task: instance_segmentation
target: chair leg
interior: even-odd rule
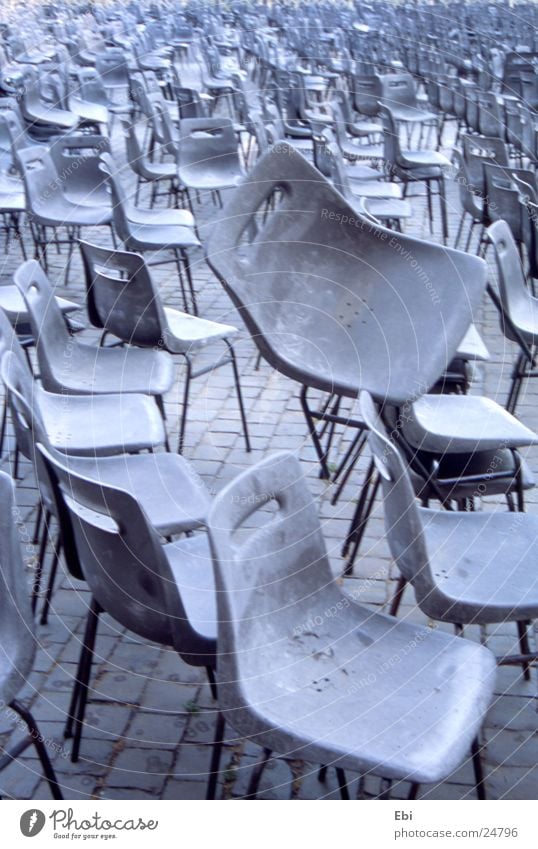
[[[206,673],[210,687],[212,696],[216,702],[218,697],[217,685],[215,677],[213,668],[209,666],[205,666]]]
[[[330,474],[326,453],[322,446],[317,432],[315,423],[310,410],[307,400],[308,387],[304,384],[301,388],[300,400],[304,416],[306,418],[309,434],[314,444],[314,446],[321,468],[321,477],[325,479],[330,479]]]
[[[192,365],[189,356],[185,354],[182,356],[184,357],[187,371],[185,379],[185,383],[183,397],[183,404],[180,425],[178,445],[178,453],[182,454],[184,446],[184,439],[186,426],[188,406],[189,401],[190,385],[192,377]]]
[[[402,598],[407,585],[407,580],[401,575],[400,575],[395,593],[392,600],[389,613],[393,616],[397,616],[397,615]]]
[[[41,584],[41,580],[43,569],[43,565],[46,553],[46,548],[49,537],[49,524],[51,516],[49,511],[45,510],[43,527],[40,546],[38,556],[38,561],[35,572],[32,593],[31,606],[33,615],[35,615],[37,604],[37,600],[39,596]]]
[[[41,497],[37,505],[36,519],[34,529],[34,534],[32,539],[32,543],[35,547],[39,540],[41,526],[41,522],[43,517],[43,505]]]
[[[181,250],[181,258],[186,275],[191,299],[193,315],[198,316],[198,309],[196,296],[188,254],[186,250]]]
[[[38,727],[32,714],[26,707],[16,700],[13,700],[9,706],[21,717],[28,727],[30,735],[34,744],[46,778],[50,788],[53,798],[57,800],[63,800],[63,795],[60,789],[55,773]]]
[[[247,790],[246,798],[251,799],[256,799],[259,788],[259,784],[266,766],[272,754],[272,750],[265,748],[264,747],[262,759],[257,763],[253,769]]]
[[[42,609],[40,620],[40,625],[46,625],[48,622],[48,618],[57,570],[59,561],[59,557],[61,549],[61,536],[59,533],[54,546],[53,557],[50,567],[48,583],[44,603]]]
[[[480,800],[487,800],[484,775],[480,755],[480,746],[478,738],[475,738],[472,744],[471,750],[477,797]]]
[[[443,176],[441,176],[438,182],[438,187],[440,208],[442,227],[443,244],[447,244],[449,236],[447,208],[446,195],[445,180]]]
[[[520,651],[523,656],[530,655],[531,652],[528,637],[528,622],[524,621],[518,621],[517,624]],[[523,662],[522,667],[525,680],[530,680],[530,666],[528,662]]]
[[[348,786],[346,777],[345,772],[342,768],[336,766],[336,774],[339,787],[340,795],[342,800],[348,800],[350,799]]]
[[[326,780],[328,767],[325,765],[321,765],[318,774],[318,781],[324,784]]]
[[[219,769],[224,735],[225,725],[224,715],[219,711],[217,719],[210,768],[206,793],[206,800],[214,800],[215,796],[219,773]]]
[[[73,746],[71,756],[72,763],[78,761],[82,733],[88,694],[88,687],[91,671],[100,608],[96,600],[92,598],[87,620],[82,651],[80,669],[80,686],[74,724]]]
[[[236,355],[233,346],[226,338],[224,341],[228,348],[230,355],[238,403],[242,424],[246,449],[247,453],[251,451],[251,447],[245,410],[240,381],[240,377],[237,365]]]
[[[421,784],[417,783],[412,783],[407,797],[409,799],[407,800],[412,800],[417,799]]]

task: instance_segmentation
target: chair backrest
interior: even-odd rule
[[[95,60],[96,71],[100,76],[105,87],[123,87],[129,85],[129,73],[127,59],[122,49],[118,48],[111,48],[96,55]]]
[[[478,204],[476,194],[472,190],[472,185],[465,161],[460,151],[454,150],[452,154],[452,161],[456,169],[455,182],[457,183],[460,201],[463,209],[475,219],[480,219],[482,215],[482,207]]]
[[[312,165],[283,141],[264,155],[230,197],[222,217],[214,223],[206,245],[208,261],[237,306],[261,353],[276,370],[309,385],[353,395],[361,388],[367,388],[376,396],[407,400],[428,390],[444,371],[471,322],[485,287],[486,269],[484,261],[456,251],[376,227],[361,217]],[[259,214],[274,195],[274,209],[264,217]]]
[[[391,111],[388,107],[382,105],[379,109],[379,114],[382,120],[383,132],[383,143],[384,147],[383,154],[385,167],[389,172],[391,167],[397,166],[402,158],[398,127]]]
[[[63,316],[55,298],[54,291],[45,273],[37,261],[29,259],[17,269],[14,275],[14,281],[26,304],[35,341],[41,379],[44,387],[52,391],[56,390],[57,366],[62,363],[64,368],[70,368],[69,358],[65,355],[71,339]]]
[[[521,242],[522,238],[522,212],[518,189],[513,179],[513,171],[519,171],[524,175],[530,173],[523,169],[511,169],[489,163],[485,163],[484,168],[486,193],[488,214],[491,221],[502,220],[506,221],[510,228],[515,239]],[[533,174],[529,175],[532,181]]]
[[[136,500],[130,493],[75,470],[68,456],[53,453],[38,444],[38,448],[53,469],[70,515],[82,571],[93,595],[104,610],[114,617],[118,622],[143,638],[174,647],[184,658],[200,665],[209,663],[215,647],[207,644],[208,658],[204,657],[202,640],[197,642],[190,625],[178,587],[161,541]],[[193,651],[199,655],[192,658]]]
[[[478,137],[465,134],[462,137],[463,154],[467,167],[468,174],[471,180],[472,188],[479,192],[482,197],[486,196],[484,164],[488,163],[503,166],[509,166],[508,152],[505,144],[501,139],[495,138]]]
[[[100,158],[103,153],[110,153],[110,141],[102,135],[77,134],[57,137],[49,147],[49,155],[54,165],[57,178],[60,182],[64,193],[76,192],[86,202],[110,204],[110,197],[108,193],[106,181],[100,169]]]
[[[380,77],[381,85],[381,100],[389,109],[403,106],[417,108],[415,85],[411,74],[404,74],[385,74]]]
[[[111,193],[113,214],[114,228],[119,238],[123,241],[125,245],[129,245],[130,235],[130,228],[127,213],[129,205],[122,183],[117,172],[117,167],[115,162],[110,154],[106,153],[101,156],[100,167],[107,180]]]
[[[209,158],[214,165],[214,160],[220,157],[226,157],[226,162],[230,162],[231,157],[239,158],[237,141],[232,120],[225,118],[198,118],[181,120],[179,150],[180,162],[182,166],[198,162],[202,163]]]
[[[432,586],[432,578],[424,535],[420,509],[417,502],[408,470],[395,444],[388,436],[378,410],[371,396],[366,392],[360,392],[360,408],[362,417],[368,428],[368,441],[377,470],[380,476],[383,490],[386,535],[392,556],[403,576],[414,585],[418,604],[422,598],[427,598]]]
[[[80,245],[85,273],[88,314],[93,325],[97,327],[106,329],[125,342],[146,346],[156,346],[162,343],[162,330],[166,322],[159,295],[152,282],[147,264],[141,255],[124,251],[112,250],[81,241]]]
[[[509,225],[504,220],[498,220],[488,228],[487,233],[489,239],[493,245],[495,254],[499,277],[499,294],[503,310],[508,317],[513,317],[517,323],[533,311],[534,306],[531,302],[532,298],[526,284],[521,261],[515,241]],[[503,328],[512,339],[508,328],[502,323]]]
[[[372,75],[356,75],[353,79],[353,92],[354,104],[357,111],[362,114],[373,118],[379,114],[379,102],[382,95],[382,89],[380,77]]]
[[[178,104],[179,114],[180,119],[189,119],[202,118],[207,116],[207,112],[199,93],[194,89],[181,86],[173,86],[173,92]]]
[[[20,516],[15,499],[15,491],[12,479],[4,472],[0,472],[0,651],[2,658],[0,665],[0,701],[4,707],[11,702],[26,683],[33,664],[35,653],[35,642],[32,622],[33,620],[25,571],[21,554],[20,540],[18,524]]]
[[[289,639],[294,627],[302,621],[317,594],[322,594],[333,581],[316,508],[305,481],[298,459],[289,452],[281,452],[266,459],[239,475],[214,498],[208,518],[208,531],[214,563],[219,627],[217,672],[219,681],[219,703],[223,709],[248,703],[245,687],[262,657],[267,641]]]

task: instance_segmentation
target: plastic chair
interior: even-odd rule
[[[279,453],[241,474],[214,498],[208,525],[216,577],[218,623],[217,673],[220,715],[218,720],[207,797],[214,799],[225,721],[243,738],[264,748],[263,759],[253,772],[246,796],[255,799],[261,772],[274,750],[285,756],[336,767],[342,797],[348,799],[345,770],[380,776],[389,781],[402,779],[412,782],[411,798],[418,792],[417,784],[440,781],[459,765],[472,747],[478,793],[483,799],[484,791],[476,738],[493,692],[495,663],[492,654],[483,647],[439,632],[397,621],[350,600],[333,579],[315,506],[303,478],[298,460],[290,453]],[[384,661],[397,655],[401,661],[391,668],[390,683],[377,673]],[[417,646],[402,657],[402,648],[413,638]],[[328,617],[325,612],[335,606],[339,615]],[[273,506],[267,516],[262,509]]]
[[[380,76],[381,88],[381,104],[389,109],[394,121],[408,126],[418,122],[421,126],[418,144],[420,149],[424,126],[437,127],[438,119],[436,114],[421,107],[417,100],[414,81],[411,74],[386,74]],[[410,142],[410,135],[408,131],[408,142]]]
[[[177,198],[180,191],[177,178],[177,167],[176,162],[157,162],[150,160],[148,155],[144,152],[137,135],[136,124],[129,120],[122,119],[122,126],[124,133],[126,148],[127,162],[137,177],[134,204],[137,205],[139,201],[140,189],[143,184],[151,186],[150,201],[150,209],[160,195],[168,199],[168,206],[173,198],[177,207]],[[167,189],[160,191],[159,185],[164,182],[169,184]]]
[[[27,78],[21,99],[21,112],[24,119],[29,123],[29,130],[51,136],[62,132],[74,130],[79,125],[79,119],[73,112],[58,108],[42,100],[40,95],[39,82],[35,79]]]
[[[510,388],[506,404],[506,410],[515,413],[524,380],[538,376],[536,360],[538,341],[538,299],[531,294],[525,280],[519,254],[510,227],[506,222],[498,220],[488,228],[487,235],[494,248],[499,278],[499,295],[489,284],[488,291],[500,313],[502,331],[506,338],[517,343],[520,350],[513,367]]]
[[[79,662],[77,680],[66,729],[67,737],[73,732],[72,760],[77,762],[83,727],[98,620],[102,611],[110,614],[116,622],[146,640],[173,647],[189,665],[205,667],[212,682],[215,662],[217,621],[214,580],[207,535],[200,534],[163,545],[137,500],[126,490],[93,480],[71,466],[69,458],[61,458],[38,445],[39,450],[55,476],[69,514],[78,555],[84,576],[92,595]]]
[[[163,395],[171,388],[173,381],[173,368],[171,359],[163,352],[156,350],[145,350],[135,347],[99,347],[79,342],[70,335],[54,297],[53,289],[39,264],[32,260],[19,267],[14,276],[15,283],[24,299],[29,315],[36,346],[40,375],[43,386],[49,392],[90,396],[118,394],[146,394],[154,397],[161,412],[163,412]]]
[[[446,244],[448,237],[448,223],[446,201],[445,183],[443,169],[451,164],[445,156],[435,151],[421,150],[403,150],[400,146],[399,136],[396,122],[392,113],[387,107],[381,106],[380,111],[383,120],[384,156],[386,169],[391,178],[401,180],[404,184],[404,198],[407,194],[409,184],[420,182],[425,183],[430,225],[430,231],[433,232],[433,186],[436,186],[440,204],[443,240]]]
[[[186,370],[178,448],[180,453],[183,449],[190,392],[191,381],[225,365],[231,364],[247,450],[251,450],[234,347],[229,340],[238,334],[235,327],[202,319],[162,305],[160,297],[152,281],[145,261],[141,255],[117,251],[111,251],[81,241],[81,248],[85,271],[88,312],[93,325],[113,334],[126,343],[165,351],[183,357]],[[193,357],[202,349],[220,341],[227,347],[227,354],[209,364],[194,369]]]
[[[0,759],[0,771],[6,767],[33,743],[46,779],[54,799],[61,800],[63,796],[39,728],[33,716],[26,706],[16,698],[25,685],[32,671],[36,650],[36,644],[32,626],[32,617],[18,535],[16,520],[17,511],[13,483],[7,474],[0,472],[0,689],[0,700],[3,707],[8,707],[18,714],[30,732],[12,747],[4,751]]]
[[[71,203],[95,208],[101,206],[108,212],[111,208],[111,199],[102,173],[99,167],[101,154],[110,152],[110,141],[104,136],[85,133],[59,137],[49,145],[48,153],[55,169],[55,176],[59,179],[64,197]]]
[[[168,453],[146,454],[124,454],[115,456],[70,457],[70,466],[95,481],[125,489],[137,499],[155,530],[164,538],[204,527],[210,503],[209,493],[192,466],[179,455]],[[35,608],[39,594],[47,541],[50,535],[50,517],[55,514],[62,532],[61,507],[54,495],[54,483],[35,450],[35,443],[39,442],[56,457],[37,406],[32,403],[32,384],[28,379],[27,370],[14,349],[2,366],[2,373],[11,410],[15,435],[23,453],[33,464],[40,492],[33,543],[40,546],[34,582],[33,604]],[[69,542],[65,540],[65,528],[53,547],[53,556],[41,614],[41,623],[46,625],[60,553],[64,549],[69,570],[74,577],[80,580],[83,576],[81,570],[68,554]]]
[[[235,187],[245,174],[239,159],[238,146],[232,120],[223,118],[185,119],[181,121],[179,148],[179,179],[186,188],[189,201],[192,209],[190,191],[205,192],[216,192],[218,198],[222,190]]]
[[[362,414],[369,428],[369,442],[383,485],[387,537],[393,557],[402,575],[391,611],[396,614],[406,581],[413,585],[418,606],[429,617],[461,626],[514,621],[519,623],[521,656],[510,656],[499,659],[501,664],[538,663],[538,654],[531,655],[524,623],[538,617],[538,582],[532,552],[538,537],[538,517],[521,513],[517,526],[517,535],[513,533],[514,517],[508,513],[472,513],[425,509],[418,506],[408,473],[397,449],[389,438],[371,398],[367,393],[361,393],[360,400]]]
[[[470,220],[465,247],[465,251],[469,251],[475,227],[480,226],[477,254],[481,252],[484,239],[484,233],[486,224],[485,195],[480,195],[473,187],[471,177],[467,169],[466,163],[460,151],[454,150],[452,154],[452,160],[456,167],[455,182],[457,183],[460,202],[462,207],[462,214],[454,243],[454,248],[458,248],[463,231],[466,216],[469,216]]]
[[[62,245],[67,245],[68,251],[65,269],[65,283],[68,279],[73,250],[83,227],[107,227],[112,233],[112,209],[99,203],[92,205],[88,203],[75,203],[67,198],[62,191],[62,181],[56,172],[50,155],[33,147],[17,151],[22,170],[26,194],[27,212],[35,248],[35,258],[39,259],[48,274],[48,251],[52,245],[59,250]]]
[[[115,231],[127,250],[135,252],[151,252],[160,253],[171,250],[174,259],[153,260],[149,265],[159,265],[174,262],[177,269],[185,311],[190,312],[183,276],[185,272],[193,313],[197,315],[198,310],[188,254],[189,250],[200,246],[200,242],[196,234],[194,216],[187,210],[161,210],[136,207],[127,201],[113,158],[104,153],[101,166],[111,190]]]

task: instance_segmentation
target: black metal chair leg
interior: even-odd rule
[[[216,702],[218,697],[217,685],[215,677],[213,668],[209,666],[206,666],[206,673],[210,687],[212,696]]]
[[[346,776],[345,777],[345,772],[342,768],[338,767],[336,769],[336,774],[340,792],[341,800],[348,800],[350,799]]]
[[[520,651],[523,656],[528,656],[531,652],[528,637],[528,622],[522,621],[518,621],[517,623]],[[523,662],[522,667],[525,680],[530,680],[530,666],[528,662]]]
[[[187,371],[185,379],[185,383],[183,397],[183,404],[180,425],[178,445],[178,453],[182,454],[184,446],[184,440],[186,425],[189,399],[190,387],[192,376],[192,365],[189,356],[184,353],[184,357]]]
[[[392,599],[390,610],[390,615],[397,616],[400,604],[403,597],[404,592],[407,585],[407,580],[401,575],[400,575],[395,593]]]
[[[251,799],[256,799],[259,788],[259,784],[266,766],[272,754],[272,750],[264,748],[263,753],[263,758],[257,763],[253,769],[246,794],[246,798]]]
[[[88,688],[90,677],[100,608],[96,600],[92,598],[91,604],[89,609],[84,638],[84,645],[82,650],[84,654],[84,658],[81,667],[81,676],[77,707],[74,724],[73,746],[71,756],[71,762],[78,762],[81,739],[88,695]]]
[[[318,774],[318,781],[322,783],[325,783],[327,775],[327,771],[328,769],[326,765],[321,765]]]
[[[32,612],[35,616],[37,605],[37,601],[40,591],[44,560],[46,553],[46,548],[49,537],[49,523],[51,516],[49,511],[45,509],[41,541],[38,556],[38,561],[36,566],[33,584],[31,604]]]
[[[214,800],[215,798],[219,772],[220,761],[222,750],[225,726],[225,720],[223,714],[219,711],[217,718],[210,768],[206,793],[206,800]]]
[[[44,603],[42,609],[40,620],[40,625],[46,625],[48,622],[48,618],[57,570],[59,561],[59,557],[61,549],[61,536],[59,533],[54,546],[53,557],[49,571],[49,578]]]
[[[409,799],[407,800],[412,800],[417,799],[420,789],[421,785],[418,783],[412,783],[407,797]]]
[[[328,467],[326,455],[317,433],[316,426],[308,405],[307,398],[308,387],[303,385],[301,389],[300,398],[301,405],[307,424],[310,436],[313,442],[314,446],[321,468],[321,477],[325,479],[330,479],[330,472]]]
[[[41,526],[41,522],[43,517],[43,504],[41,498],[40,498],[37,505],[36,518],[34,529],[34,534],[32,540],[32,545],[37,545],[39,538]]]
[[[35,747],[47,781],[51,790],[53,798],[57,800],[63,800],[63,795],[61,791],[41,734],[33,716],[29,710],[17,700],[13,700],[9,706],[21,717],[28,727],[32,741]]]
[[[234,348],[230,342],[225,339],[225,343],[229,349],[238,403],[242,424],[246,451],[251,452],[251,447],[245,410],[240,381],[240,377]]]
[[[472,744],[471,750],[477,797],[480,800],[487,800],[484,775],[480,755],[480,745],[477,737]]]

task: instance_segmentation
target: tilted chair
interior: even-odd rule
[[[0,701],[3,708],[8,708],[18,715],[30,732],[12,747],[4,750],[0,759],[0,771],[6,767],[33,743],[46,779],[54,799],[61,800],[63,796],[50,760],[43,737],[31,712],[17,697],[21,689],[25,686],[32,671],[36,652],[36,641],[33,630],[31,611],[16,519],[17,513],[13,482],[5,472],[0,472],[0,686]]]
[[[57,498],[63,498],[63,521],[70,521],[81,569],[92,594],[67,728],[67,736],[74,735],[72,761],[78,760],[86,705],[90,689],[90,678],[98,619],[102,611],[110,614],[116,622],[144,639],[174,648],[186,663],[206,668],[211,682],[215,665],[217,621],[214,579],[207,534],[199,534],[164,544],[150,524],[147,515],[132,494],[121,488],[94,480],[72,467],[69,460],[37,446],[57,481]]]
[[[243,473],[216,496],[209,515],[208,530],[214,562],[218,618],[217,676],[219,711],[207,797],[215,798],[220,752],[226,721],[239,736],[264,749],[259,766],[253,772],[246,796],[255,799],[261,772],[274,751],[288,758],[336,767],[342,798],[349,798],[344,770],[412,783],[409,798],[415,798],[420,784],[443,780],[472,752],[479,798],[485,798],[476,738],[493,692],[495,663],[491,653],[479,645],[424,627],[401,622],[368,608],[347,597],[332,575],[317,512],[296,458],[289,453],[276,454]],[[378,672],[392,656],[401,660],[390,667],[390,681]],[[339,614],[328,616],[326,611],[335,609]],[[404,650],[413,641],[413,652]]]
[[[518,624],[521,654],[502,658],[499,662],[507,664],[538,662],[538,655],[530,652],[527,635],[527,622],[538,617],[538,581],[533,554],[538,538],[538,517],[528,514],[514,514],[503,512],[459,512],[427,509],[418,506],[409,474],[394,441],[389,439],[380,415],[368,393],[361,393],[360,400],[362,414],[369,429],[369,442],[383,485],[387,539],[401,576],[391,610],[397,612],[406,583],[412,583],[418,605],[429,618],[453,623],[460,627],[472,624],[489,624],[514,621]]]
[[[183,357],[186,367],[178,450],[183,450],[190,392],[191,381],[227,364],[231,365],[244,434],[246,450],[251,450],[235,352],[230,340],[237,335],[237,329],[232,326],[203,319],[162,305],[160,297],[154,285],[143,257],[136,254],[104,249],[82,241],[80,245],[85,269],[88,312],[93,325],[131,345],[147,347]],[[202,349],[218,342],[224,343],[228,353],[208,364],[195,369],[193,359]]]

